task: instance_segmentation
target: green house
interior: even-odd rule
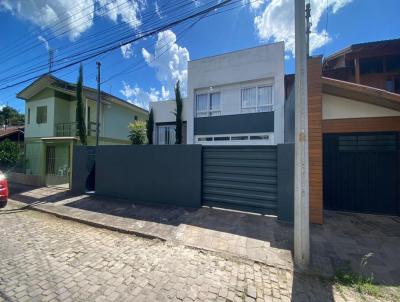
[[[77,134],[76,109],[76,85],[57,78],[51,75],[44,75],[18,93],[17,97],[25,101],[25,172],[29,175],[37,176],[43,185],[63,185],[67,186],[70,182],[72,162],[72,150],[75,145],[79,145],[79,140]],[[103,145],[118,144],[129,144],[128,135],[128,124],[136,120],[146,121],[149,113],[143,109],[102,91],[101,98],[99,125],[99,144]],[[96,138],[97,91],[89,87],[83,87],[84,112],[88,146],[95,146]]]

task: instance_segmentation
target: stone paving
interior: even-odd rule
[[[292,254],[293,238],[293,229],[291,224],[278,221],[275,217],[268,217],[206,208],[194,209],[187,209],[176,207],[143,205],[125,201],[85,195],[73,195],[64,189],[54,188],[22,188],[18,191],[12,188],[12,192],[18,192],[12,198],[28,203],[36,203],[35,207],[64,217],[68,217],[94,225],[152,238],[158,238],[174,243],[241,257],[260,262],[282,269],[293,270]],[[319,274],[331,277],[336,270],[350,267],[353,271],[365,274],[368,277],[373,275],[375,281],[391,286],[398,286],[400,282],[400,217],[331,212],[327,211],[324,217],[324,226],[311,225],[311,235],[312,269]]]
[[[67,220],[59,219],[47,214],[26,210],[14,210],[7,208],[0,211],[0,301],[171,301],[343,301],[333,289],[331,284],[318,278],[299,274],[243,259],[224,257],[220,255],[157,240],[151,240],[92,227]]]

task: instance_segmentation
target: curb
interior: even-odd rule
[[[85,219],[75,217],[71,215],[62,214],[58,212],[35,205],[26,204],[15,200],[8,200],[24,209],[31,210],[52,215],[58,218],[77,222],[94,227],[105,229],[112,231],[114,231],[125,234],[134,235],[145,239],[154,240],[159,240],[163,242],[167,241],[166,239],[159,236],[149,234],[142,232],[135,231],[117,227],[101,223]],[[17,208],[12,210],[18,210]]]

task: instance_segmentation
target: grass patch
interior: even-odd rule
[[[382,297],[382,293],[380,287],[373,283],[373,278],[366,278],[358,274],[344,270],[340,270],[335,273],[334,281],[337,285],[341,286],[350,287],[358,291],[361,295],[365,295],[377,297]]]

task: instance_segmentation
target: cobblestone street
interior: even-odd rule
[[[237,259],[228,259],[212,253],[170,244],[155,240],[150,240],[91,227],[33,211],[8,211],[0,211],[0,301],[181,301],[333,301],[335,296],[330,283],[313,277],[305,276],[248,261]]]

